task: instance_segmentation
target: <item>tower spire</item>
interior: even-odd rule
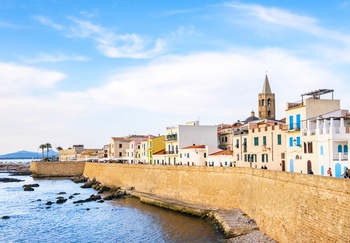
[[[260,119],[275,119],[275,94],[271,92],[271,89],[268,78],[267,74],[266,72],[265,77],[262,93],[261,92],[258,96],[259,102],[258,106],[259,116]]]
[[[270,94],[272,93],[271,90],[267,74],[265,75],[265,79],[263,87],[262,93],[266,94]]]

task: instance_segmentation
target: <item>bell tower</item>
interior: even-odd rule
[[[259,104],[258,105],[259,119],[270,119],[274,120],[275,118],[275,94],[271,92],[271,90],[268,78],[266,74],[262,92],[258,96],[258,100]]]

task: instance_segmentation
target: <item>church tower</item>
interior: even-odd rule
[[[259,103],[258,105],[259,119],[270,119],[274,120],[275,118],[275,94],[271,92],[271,90],[269,82],[267,75],[266,74],[262,92],[258,96]]]

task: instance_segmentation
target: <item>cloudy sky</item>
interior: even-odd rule
[[[37,151],[40,144],[48,142],[55,148],[59,146],[66,148],[76,144],[84,144],[86,148],[100,148],[109,142],[110,137],[134,134],[164,134],[166,127],[200,119],[200,124],[211,125],[230,123],[247,118],[252,110],[257,112],[257,96],[262,90],[265,73],[269,77],[271,88],[276,97],[278,119],[285,117],[285,103],[301,100],[301,94],[318,89],[335,89],[334,98],[340,99],[343,109],[350,109],[350,1],[327,1],[263,0],[257,1],[179,0],[175,1],[161,0],[106,0],[102,1],[84,0],[2,0],[0,7],[0,115],[0,155],[21,150]]]

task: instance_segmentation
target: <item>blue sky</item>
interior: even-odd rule
[[[267,71],[272,91],[276,97],[278,119],[284,118],[285,103],[301,100],[301,94],[318,89],[335,89],[334,98],[341,100],[342,109],[349,109],[350,95],[349,73],[350,53],[350,1],[267,1],[230,1],[198,0],[194,1],[140,0],[129,1],[55,0],[2,0],[0,7],[0,85],[0,127],[1,131],[0,154],[23,150],[37,151],[40,144],[49,142],[55,147],[60,146],[66,148],[76,144],[83,144],[88,148],[100,148],[109,142],[110,137],[134,134],[163,134],[166,127],[200,119],[201,124],[210,125],[235,122],[247,118],[252,110],[257,111],[257,98],[262,89],[264,78]]]

